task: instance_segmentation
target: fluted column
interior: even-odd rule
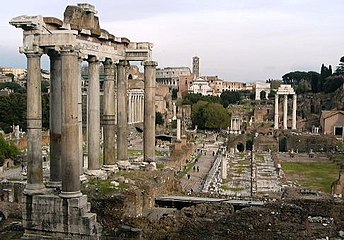
[[[288,113],[288,109],[287,105],[288,99],[288,95],[284,95],[284,102],[283,117],[283,129],[287,129],[287,125]]]
[[[293,96],[293,102],[292,117],[292,130],[296,130],[296,118],[297,102],[297,96],[295,93]]]
[[[134,123],[138,122],[137,121],[137,105],[138,107],[137,100],[137,96],[138,98],[137,93],[135,93],[134,98]]]
[[[127,61],[120,60],[117,66],[117,123],[117,157],[118,161],[128,161],[128,137],[127,130],[128,126],[127,111],[128,103],[127,98],[127,86],[128,84],[126,76],[126,66],[128,65]]]
[[[131,124],[132,120],[131,117],[132,109],[131,103],[132,104],[131,98],[132,100],[132,95],[130,91],[129,90],[128,97],[128,124]]]
[[[145,61],[144,64],[144,93],[144,151],[144,161],[149,162],[155,162],[155,90],[156,74],[156,70],[157,62],[153,61]]]
[[[41,90],[41,66],[40,62],[42,53],[40,52],[26,52],[25,54],[27,58],[27,69],[28,73],[27,78],[27,125],[28,145],[27,158],[28,156],[27,171],[27,184],[25,188],[24,193],[30,195],[44,192],[43,178],[42,157],[42,113]]]
[[[88,58],[89,68],[89,73],[88,96],[88,130],[88,172],[92,174],[96,170],[100,170],[100,158],[99,160],[100,154],[100,100],[99,77],[99,63],[96,57],[92,56]]]
[[[144,99],[143,95],[141,95],[140,100],[140,122],[143,122],[144,120]]]
[[[115,119],[115,84],[114,67],[113,63],[111,59],[107,59],[104,63],[104,86],[103,107],[104,105],[103,112],[103,122],[102,120],[104,135],[104,146],[103,150],[104,162],[104,169],[113,168],[116,158],[115,150],[116,146],[116,139],[115,134],[116,130]]]
[[[68,48],[61,51],[61,59],[62,69],[61,73],[62,77],[62,123],[61,128],[62,132],[61,145],[62,183],[62,191],[59,196],[66,198],[78,197],[82,195],[80,191],[80,158],[78,149],[80,137],[79,136],[78,101],[78,86],[79,72],[75,70],[79,68],[78,53],[73,49]]]
[[[274,129],[278,129],[279,125],[279,108],[278,104],[279,100],[278,98],[279,98],[278,94],[275,94],[275,104],[274,108],[275,106],[274,115]]]
[[[48,184],[51,187],[57,187],[62,184],[61,171],[61,102],[62,98],[61,91],[61,72],[62,68],[61,61],[61,56],[57,52],[53,51],[48,54],[50,58],[50,122],[49,120],[50,128],[50,180]]]

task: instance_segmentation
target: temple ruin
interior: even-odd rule
[[[68,239],[98,239],[102,230],[96,219],[96,214],[90,212],[90,205],[87,201],[87,197],[80,192],[80,177],[83,173],[82,120],[81,62],[87,60],[89,68],[88,107],[88,165],[87,174],[96,175],[104,170],[112,170],[118,161],[127,161],[128,98],[127,93],[128,80],[126,69],[130,61],[142,61],[144,68],[145,93],[134,93],[130,95],[130,109],[136,101],[140,107],[129,116],[130,122],[140,121],[144,114],[144,160],[155,166],[155,78],[157,62],[152,61],[152,44],[147,42],[131,42],[128,38],[115,36],[100,27],[95,7],[89,4],[77,4],[77,6],[67,6],[63,21],[54,17],[30,16],[21,16],[11,19],[10,24],[23,30],[23,44],[19,51],[26,55],[28,76],[27,83],[28,167],[27,184],[25,188],[23,223],[25,230],[24,239],[70,238]],[[42,155],[41,67],[40,63],[42,54],[48,54],[50,61],[51,84],[50,101],[50,118],[51,154],[50,179],[48,183],[43,182]],[[104,85],[103,116],[100,120],[99,79],[99,69],[101,63],[104,67]],[[99,163],[100,149],[100,125],[104,128],[104,167]],[[116,127],[117,129],[117,147],[115,145]]]

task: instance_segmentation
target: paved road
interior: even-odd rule
[[[198,149],[202,150],[203,154],[198,158],[197,162],[195,162],[195,168],[190,170],[181,180],[181,182],[182,188],[184,192],[201,192],[203,185],[203,184],[212,165],[215,159],[214,153],[218,150],[218,149],[217,145],[213,144],[205,144],[203,149],[201,143],[198,147]],[[199,171],[196,171],[198,167]],[[190,178],[188,180],[188,174]]]

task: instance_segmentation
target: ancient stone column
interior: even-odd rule
[[[79,145],[78,150],[79,150],[79,154],[80,174],[81,174],[80,179],[81,181],[85,181],[87,179],[84,173],[85,165],[84,167],[83,140],[82,121],[82,82],[81,69],[81,65],[83,60],[82,58],[78,58],[78,70],[77,68],[79,78],[78,79],[78,122],[79,138],[79,142],[78,140]]]
[[[142,94],[140,97],[140,122],[143,122],[144,118],[144,98]]]
[[[296,130],[296,118],[297,102],[297,96],[295,93],[293,96],[293,102],[292,117],[292,129],[295,130]]]
[[[283,129],[287,129],[287,125],[288,113],[288,109],[287,105],[288,101],[288,95],[284,95],[284,102],[283,117]]]
[[[44,192],[43,178],[42,157],[42,113],[41,90],[41,66],[40,62],[42,53],[40,52],[26,52],[25,54],[27,58],[27,123],[28,148],[27,155],[28,159],[27,168],[27,184],[25,188],[24,193],[30,195]]]
[[[61,174],[61,102],[62,98],[61,91],[61,72],[62,68],[61,61],[61,56],[57,52],[53,51],[48,54],[50,58],[50,119],[49,124],[50,122],[50,180],[48,184],[51,187],[56,187],[61,186],[62,181]]]
[[[178,141],[179,140],[181,139],[181,119],[177,119],[177,137],[176,135]]]
[[[103,112],[103,117],[102,121],[104,136],[103,152],[104,160],[104,168],[109,170],[114,168],[116,157],[116,127],[115,122],[116,118],[115,111],[116,113],[115,106],[115,84],[114,67],[113,63],[111,59],[108,59],[103,63],[104,67],[104,81]]]
[[[126,66],[128,65],[127,61],[120,60],[117,66],[117,161],[128,161],[128,137],[127,130],[128,126],[127,107],[128,99],[127,94],[128,82],[126,76]]]
[[[177,110],[176,111],[176,106],[175,102],[171,103],[173,104],[173,115],[172,120],[176,120],[177,116],[176,118],[176,114]]]
[[[153,61],[145,61],[144,64],[144,122],[144,161],[149,162],[155,162],[155,90],[156,74],[156,70],[157,62]]]
[[[69,198],[78,197],[82,195],[80,191],[80,158],[78,149],[80,137],[79,139],[78,98],[78,86],[79,72],[75,70],[79,68],[78,53],[72,48],[68,48],[61,51],[61,57],[62,69],[61,73],[62,77],[62,123],[61,127],[62,131],[61,145],[62,183],[62,191],[59,195],[64,198]]]
[[[88,95],[88,155],[88,174],[97,174],[100,169],[100,158],[99,160],[100,154],[100,105],[99,72],[99,62],[95,56],[90,56],[88,60],[89,66],[89,72]]]
[[[227,179],[227,164],[228,160],[227,160],[226,156],[221,156],[222,159],[221,164],[221,177],[223,180]]]
[[[279,125],[279,115],[278,110],[279,112],[278,99],[279,101],[278,96],[278,94],[275,94],[275,103],[274,118],[274,129],[278,129]]]
[[[135,98],[134,107],[135,105],[134,113],[135,123],[139,122],[138,121],[138,93],[135,94]]]

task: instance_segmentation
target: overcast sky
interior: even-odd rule
[[[186,66],[192,68],[192,57],[197,55],[200,59],[200,67],[201,75],[215,75],[224,80],[250,82],[269,79],[280,79],[287,72],[298,70],[319,72],[322,63],[327,65],[331,64],[333,68],[338,64],[340,57],[344,55],[344,0],[336,0],[215,0],[132,0],[128,1],[90,0],[87,2],[96,6],[100,20],[100,26],[115,35],[126,37],[132,41],[148,41],[154,44],[153,55],[160,68],[169,67]],[[26,68],[26,61],[25,56],[18,53],[18,48],[22,43],[22,29],[16,29],[8,24],[11,18],[21,15],[40,15],[57,17],[63,20],[63,13],[67,5],[73,5],[83,1],[47,0],[29,0],[25,1],[11,0],[2,3],[0,18],[0,66]],[[43,67],[47,69],[47,61],[43,59]]]

